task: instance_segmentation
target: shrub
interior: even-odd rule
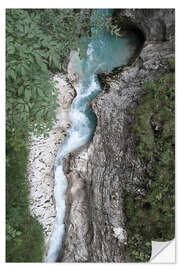
[[[138,155],[147,168],[142,186],[139,187],[145,189],[145,195],[129,193],[125,195],[125,211],[127,218],[128,242],[125,258],[126,261],[136,261],[134,262],[149,261],[151,254],[151,240],[162,241],[167,241],[174,238],[175,224],[175,170],[174,165],[175,143],[174,139],[175,131],[175,124],[174,120],[175,108],[174,102],[175,94],[175,89],[173,59],[169,59],[169,72],[157,79],[153,81],[146,83],[145,87],[148,91],[142,99],[142,103],[136,108],[136,118],[132,125],[131,130],[136,139],[137,145],[136,150]]]
[[[17,149],[11,145],[7,145],[6,151],[9,158],[6,169],[6,236],[6,258],[7,262],[38,262],[42,261],[42,253],[44,245],[44,239],[42,227],[36,220],[36,219],[30,216],[29,209],[29,194],[28,183],[26,177],[26,170],[28,154],[26,146],[27,138],[21,138],[21,147]]]

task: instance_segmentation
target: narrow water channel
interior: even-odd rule
[[[62,240],[64,232],[65,200],[65,193],[67,186],[67,180],[64,174],[62,161],[64,156],[87,143],[92,137],[96,127],[96,117],[89,105],[89,102],[102,91],[98,78],[98,74],[104,72],[112,71],[114,68],[126,65],[134,53],[136,47],[139,42],[138,36],[132,32],[125,36],[119,37],[118,38],[112,35],[104,29],[99,29],[96,25],[96,15],[105,18],[113,15],[114,10],[110,9],[100,9],[95,13],[93,10],[91,17],[91,31],[93,36],[87,45],[86,56],[81,60],[75,60],[74,64],[74,71],[78,74],[79,80],[78,86],[76,89],[77,95],[73,101],[70,112],[71,128],[68,129],[66,138],[61,145],[58,151],[54,167],[55,178],[54,193],[56,204],[56,216],[54,224],[54,229],[50,241],[48,253],[46,260],[46,262],[56,262],[62,244]]]

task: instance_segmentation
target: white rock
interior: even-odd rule
[[[120,242],[125,244],[127,241],[127,232],[121,227],[115,227],[113,228],[114,234],[114,235]]]
[[[27,176],[29,184],[30,190],[29,199],[30,197],[30,212],[32,216],[36,217],[40,224],[42,224],[44,230],[46,249],[53,229],[53,224],[56,213],[53,198],[54,176],[53,167],[58,149],[60,145],[65,137],[65,133],[67,128],[70,124],[69,119],[69,109],[72,101],[75,94],[73,88],[68,85],[67,81],[67,77],[61,74],[55,76],[54,80],[58,82],[56,86],[59,90],[58,101],[61,107],[56,111],[58,120],[51,131],[48,138],[44,138],[41,136],[37,137],[32,134],[30,139],[29,146],[29,158],[27,170]]]

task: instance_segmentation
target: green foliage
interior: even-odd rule
[[[16,242],[18,238],[19,240],[19,238],[16,237],[19,236],[22,234],[20,231],[18,231],[12,227],[10,227],[12,226],[8,224],[7,227],[7,238],[6,236],[7,241],[13,240],[13,238]]]
[[[125,197],[125,210],[127,218],[128,242],[125,261],[131,261],[140,262],[149,260],[151,255],[151,240],[162,241],[167,241],[174,238],[175,224],[174,220],[175,210],[175,170],[174,165],[175,143],[174,139],[175,131],[175,126],[174,119],[175,109],[174,100],[175,96],[174,68],[172,68],[173,59],[169,59],[169,72],[165,74],[158,79],[144,84],[148,91],[144,96],[141,103],[136,110],[136,118],[132,125],[131,130],[135,136],[137,144],[136,150],[143,163],[145,164],[147,169],[144,181],[140,187],[145,190],[145,195],[127,193]]]
[[[7,131],[12,132],[12,136],[17,137],[15,131],[19,128],[25,126],[34,131],[43,132],[51,128],[55,119],[55,110],[58,106],[57,101],[57,90],[54,86],[49,69],[48,60],[50,56],[58,59],[58,49],[52,38],[45,35],[39,26],[39,15],[29,13],[28,11],[15,9],[8,9],[6,13],[6,99]],[[52,52],[52,47],[55,50]]]
[[[105,30],[111,33],[111,35],[115,35],[117,37],[121,36],[120,31],[121,30],[119,26],[113,23],[112,16],[108,15],[108,11],[106,12],[105,12],[99,16],[99,10],[95,8],[93,18],[93,22],[92,26],[99,30]]]
[[[41,262],[44,243],[44,239],[43,234],[42,227],[35,219],[30,216],[29,209],[29,194],[28,185],[26,177],[27,154],[26,142],[26,138],[21,138],[22,140],[20,148],[16,148],[10,144],[7,145],[7,156],[10,157],[7,163],[6,178],[6,234],[6,262]]]
[[[171,71],[175,71],[175,58],[174,57],[170,57],[168,60],[170,69]]]

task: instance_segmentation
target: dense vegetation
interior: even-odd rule
[[[34,262],[42,260],[43,238],[42,228],[35,219],[31,217],[29,213],[28,186],[26,176],[26,168],[28,156],[27,147],[28,135],[31,131],[37,134],[42,134],[46,136],[53,125],[56,117],[55,111],[58,106],[57,101],[57,90],[52,79],[53,73],[66,70],[70,50],[80,48],[80,55],[82,56],[84,52],[84,47],[81,41],[80,37],[85,35],[90,39],[90,9],[7,9],[6,12],[6,146],[6,176],[7,190],[6,194],[7,212],[7,234],[6,253],[8,262]],[[118,34],[117,27],[112,25],[110,17],[106,21],[102,18],[98,22],[99,28],[104,26],[112,33]]]
[[[42,254],[44,242],[42,227],[38,223],[34,218],[30,216],[28,207],[29,203],[28,196],[29,196],[28,185],[26,177],[26,169],[28,153],[25,145],[26,145],[25,139],[22,138],[22,142],[24,145],[19,152],[11,145],[7,145],[7,156],[10,156],[7,166],[6,182],[7,186],[6,199],[6,205],[7,211],[6,215],[7,229],[6,256],[7,254],[6,260],[9,262],[38,262],[42,260]]]
[[[151,254],[151,241],[167,241],[174,238],[175,226],[175,164],[174,160],[175,150],[175,106],[174,102],[175,94],[175,87],[174,58],[169,58],[169,72],[154,81],[150,81],[144,85],[148,91],[143,97],[141,103],[136,110],[136,117],[131,127],[131,131],[134,135],[136,139],[136,150],[138,155],[146,168],[145,177],[140,188],[144,191],[144,195],[130,193],[126,194],[125,201],[125,210],[127,218],[128,241],[125,259],[128,262],[138,262],[149,261]]]

